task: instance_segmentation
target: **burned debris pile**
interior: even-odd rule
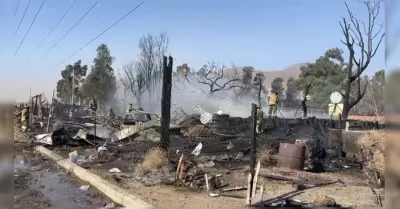
[[[314,201],[297,199],[290,195],[264,200],[262,195],[270,189],[265,187],[268,182],[287,182],[283,185],[292,185],[295,193],[312,188],[347,183],[324,180],[320,175],[364,172],[365,168],[369,168],[368,175],[381,177],[384,173],[379,165],[379,155],[375,153],[383,148],[376,140],[368,144],[362,140],[358,141],[362,154],[339,149],[333,142],[336,134],[331,123],[321,119],[311,118],[307,120],[275,118],[266,119],[263,123],[263,132],[257,135],[257,150],[256,157],[259,166],[254,169],[257,171],[251,185],[246,183],[252,161],[251,138],[252,118],[239,118],[224,114],[214,114],[207,120],[200,114],[183,114],[172,119],[170,145],[168,154],[156,147],[160,139],[160,123],[156,118],[127,124],[126,119],[97,115],[95,119],[91,116],[76,117],[73,121],[60,119],[51,122],[49,133],[35,135],[32,142],[48,146],[68,158],[74,163],[84,168],[105,172],[118,184],[125,187],[139,182],[147,187],[161,184],[179,186],[196,191],[206,191],[211,198],[226,197],[249,200],[249,190],[253,189],[249,205],[267,207],[284,206],[309,207],[313,206],[330,207],[339,205],[330,195],[323,195]],[[291,172],[272,172],[270,168],[289,169]],[[35,133],[44,130],[36,126]],[[35,125],[41,120],[34,120]],[[372,137],[370,132],[367,138]]]

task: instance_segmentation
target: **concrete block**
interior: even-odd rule
[[[59,165],[65,169],[72,171],[75,175],[84,181],[89,182],[93,186],[103,193],[112,200],[117,203],[123,205],[127,209],[153,209],[154,207],[148,203],[144,201],[125,190],[114,185],[98,176],[83,168],[70,162],[69,160],[65,159],[48,149],[42,146],[36,147],[36,151],[55,161]]]

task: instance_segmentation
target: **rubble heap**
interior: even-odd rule
[[[384,131],[380,130],[374,130],[376,131],[371,131],[364,135],[360,137],[357,141],[357,145],[360,149],[362,153],[363,163],[364,168],[370,177],[371,178],[378,183],[379,180],[385,176],[385,136]]]

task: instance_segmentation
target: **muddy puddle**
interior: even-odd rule
[[[82,182],[76,178],[61,171],[53,167],[42,164],[31,165],[25,156],[16,156],[14,160],[14,185],[15,189],[14,202],[14,208],[26,208],[69,209],[83,208],[92,209],[104,208],[108,204],[112,204],[112,201],[107,198],[101,193],[87,183]]]

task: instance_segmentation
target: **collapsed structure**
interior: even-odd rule
[[[127,164],[123,163],[109,171],[118,182],[134,181],[139,182],[148,186],[159,184],[176,184],[198,190],[208,190],[211,197],[226,196],[236,198],[246,198],[234,193],[247,188],[233,182],[226,172],[220,172],[224,169],[234,170],[243,165],[248,165],[251,159],[251,148],[249,143],[251,136],[251,127],[252,118],[231,117],[221,112],[217,114],[206,113],[188,115],[181,110],[171,121],[170,130],[172,143],[168,155],[154,154],[154,147],[160,140],[161,125],[156,116],[140,110],[125,118],[104,116],[99,114],[95,117],[87,116],[74,117],[73,120],[57,118],[50,120],[51,127],[49,133],[43,133],[43,129],[38,126],[38,118],[34,116],[32,127],[42,133],[34,136],[33,142],[44,145],[56,150],[62,145],[66,145],[70,151],[64,155],[81,166],[88,169],[99,164],[115,164],[122,159],[129,160]],[[301,170],[313,173],[330,172],[339,172],[344,169],[362,170],[363,166],[367,163],[365,158],[358,159],[355,151],[345,150],[347,157],[339,153],[337,131],[338,121],[314,118],[302,119],[287,119],[274,117],[264,119],[262,128],[263,132],[257,136],[258,145],[257,150],[257,155],[261,165],[284,167],[294,170]],[[292,179],[274,174],[267,174],[260,172],[259,176],[280,181],[291,181],[300,188],[305,184],[311,187],[317,184],[305,179]],[[377,127],[375,123],[364,121],[350,121],[346,129],[373,129]],[[289,198],[283,205],[306,204],[302,202],[297,202]],[[277,205],[270,203],[254,202],[252,204]],[[383,175],[378,171],[374,173],[381,179]],[[135,162],[136,166],[131,166],[131,162]],[[345,147],[349,147],[349,143],[345,143]],[[146,145],[150,141],[153,145]],[[256,188],[260,189],[256,182]]]

